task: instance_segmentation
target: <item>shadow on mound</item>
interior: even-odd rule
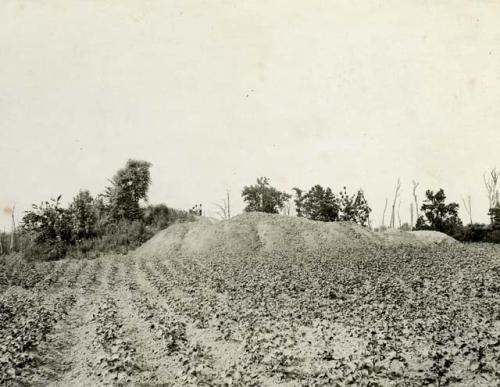
[[[312,221],[303,218],[259,213],[247,213],[235,217],[227,221],[211,221],[207,219],[201,219],[197,222],[185,223],[174,225],[160,232],[135,251],[135,255],[146,257],[163,257],[173,253],[185,255],[212,255],[216,254],[245,256],[260,253],[280,254],[284,255],[300,253],[316,254],[366,246],[381,246],[397,244],[426,244],[430,242],[447,242],[455,240],[441,233],[425,232],[425,235],[420,232],[405,233],[401,232],[375,233],[352,222],[332,222],[328,223]]]

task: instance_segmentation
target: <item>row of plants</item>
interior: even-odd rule
[[[0,385],[25,385],[44,362],[43,354],[39,352],[39,348],[58,321],[64,317],[69,309],[76,301],[75,297],[71,295],[63,295],[49,302],[40,294],[24,293],[12,293],[0,299]]]
[[[129,340],[127,340],[117,316],[118,312],[116,303],[112,298],[108,296],[99,304],[96,312],[93,317],[93,320],[96,324],[96,334],[94,344],[98,350],[103,354],[97,358],[94,368],[98,377],[103,384],[120,385],[129,385],[137,366],[135,351]]]
[[[236,363],[227,369],[228,375],[232,372],[250,385],[261,383],[265,380],[302,382],[306,385],[421,385],[444,386],[458,384],[493,386],[500,377],[500,346],[498,302],[500,295],[499,249],[494,245],[478,244],[471,245],[415,247],[407,246],[384,248],[346,248],[336,253],[328,252],[314,256],[288,256],[264,255],[243,257],[231,256],[169,256],[167,261],[153,263],[154,270],[146,270],[148,278],[179,315],[184,316],[202,329],[217,329],[221,341],[242,343],[242,348],[235,357]]]

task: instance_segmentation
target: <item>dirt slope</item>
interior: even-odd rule
[[[341,249],[366,245],[415,244],[450,242],[455,241],[444,234],[430,231],[422,231],[409,233],[396,231],[384,233],[376,233],[351,222],[334,222],[328,223],[311,221],[303,218],[257,213],[250,213],[237,216],[228,221],[215,222],[202,220],[192,223],[179,224],[162,231],[147,242],[136,251],[137,256],[165,256],[173,252],[189,255],[212,254],[221,253],[228,255],[249,255],[259,253],[297,254],[299,252],[310,254],[324,253]]]

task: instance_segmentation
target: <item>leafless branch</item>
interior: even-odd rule
[[[390,225],[391,228],[395,228],[395,209],[397,200],[400,194],[401,184],[400,178],[398,176],[398,178],[395,190],[394,200],[392,206],[391,218]]]
[[[497,171],[495,167],[489,172],[489,176],[485,173],[483,176],[485,186],[488,193],[489,207],[494,208],[499,205],[499,196],[498,183],[500,179],[500,171]]]
[[[469,195],[468,194],[467,199],[464,197],[461,198],[463,204],[469,218],[470,225],[471,224],[473,223],[472,219],[471,200],[471,196]]]
[[[15,211],[16,205],[14,202],[11,213],[12,228],[11,232],[10,249],[11,252],[14,251],[15,247],[15,233],[16,229],[15,216]]]
[[[413,190],[413,194],[415,205],[416,214],[417,220],[419,217],[419,209],[418,200],[417,196],[416,191],[419,185],[419,182],[412,180]]]
[[[400,209],[401,205],[401,201],[399,201],[397,213],[398,217],[399,228],[401,228],[402,224],[401,225]]]
[[[388,204],[388,200],[386,197],[385,202],[385,203],[382,219],[382,226],[385,227],[385,216]]]

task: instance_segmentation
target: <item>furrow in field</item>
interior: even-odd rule
[[[86,297],[80,296],[75,306],[69,313],[66,319],[51,336],[49,346],[57,351],[55,358],[58,362],[57,371],[57,378],[47,385],[60,387],[73,386],[94,386],[99,385],[99,380],[94,371],[95,359],[101,355],[100,351],[96,350],[93,344],[96,336],[96,324],[93,318],[97,311],[97,307],[100,297],[87,293]]]

